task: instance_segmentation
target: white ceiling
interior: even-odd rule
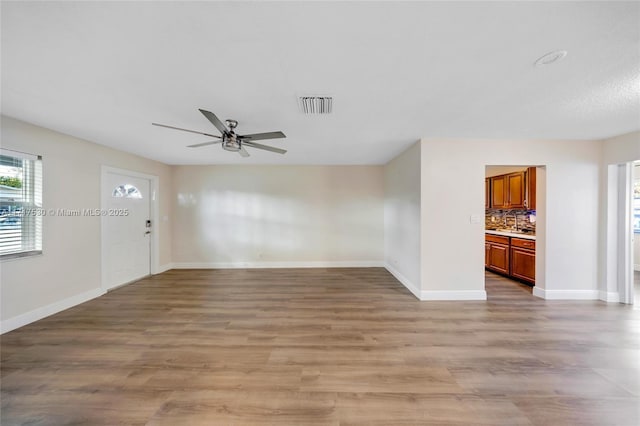
[[[640,3],[636,2],[419,2],[275,3],[213,2],[2,2],[2,114],[170,164],[383,164],[421,137],[597,139],[640,129]],[[247,160],[215,146],[189,150],[185,145],[208,141],[207,137],[150,126],[151,121],[213,133],[213,127],[196,109],[208,109],[221,117],[239,120],[238,133],[283,130],[289,138],[264,142],[290,150],[285,156],[253,150]],[[334,114],[327,116],[307,116],[298,111],[297,95],[326,94],[334,96]],[[533,67],[536,58],[559,48],[570,52],[562,62],[544,67]]]

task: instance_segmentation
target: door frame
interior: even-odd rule
[[[619,256],[617,257],[618,287],[619,298],[621,303],[634,304],[634,271],[633,248],[633,194],[634,174],[633,172],[634,162],[628,162],[617,166],[618,170],[618,225],[617,230],[618,250]]]
[[[602,213],[606,219],[606,223],[603,253],[604,265],[599,299],[606,302],[632,304],[634,294],[633,273],[632,218],[633,162],[605,164],[605,180],[606,202]]]
[[[536,167],[536,231],[535,235],[536,239],[535,254],[535,283],[532,289],[532,295],[546,300],[546,254],[547,204],[547,178],[548,164],[544,163],[541,164],[533,162],[523,165],[513,164],[509,162],[504,162],[507,164],[496,164],[494,163],[484,164],[485,177],[486,179],[486,167],[493,167],[518,168],[532,167]],[[483,275],[484,288],[486,292],[486,280]]]
[[[152,229],[150,241],[150,274],[153,275],[159,273],[159,227],[160,223],[159,218],[159,176],[103,165],[102,164],[101,169],[100,191],[101,197],[101,210],[107,210],[108,195],[105,190],[105,186],[106,178],[109,173],[125,175],[148,180],[150,184],[149,211],[152,224]],[[108,291],[107,275],[106,270],[106,258],[107,248],[106,244],[107,222],[105,216],[101,216],[101,287],[104,291]]]

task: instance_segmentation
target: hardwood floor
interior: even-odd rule
[[[76,424],[225,425],[443,425],[640,425],[640,312],[624,305],[590,301],[580,302],[545,301],[532,296],[530,289],[487,272],[487,302],[419,302],[383,268],[355,269],[173,270],[119,289],[104,296],[1,336],[2,425]]]

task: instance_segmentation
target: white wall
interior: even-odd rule
[[[173,182],[174,194],[173,262],[176,267],[308,266],[365,266],[382,265],[384,236],[383,221],[383,168],[379,166],[178,166],[174,168]]]
[[[43,218],[43,255],[7,260],[0,262],[0,289],[2,330],[14,328],[101,294],[101,219],[97,217],[54,217],[48,216]],[[80,209],[101,207],[101,166],[106,165],[159,176],[160,192],[159,196],[161,217],[168,216],[170,208],[170,189],[171,171],[169,166],[108,148],[3,116],[1,120],[2,147],[43,156],[43,205],[45,209]],[[170,264],[171,260],[171,232],[169,220],[159,224],[160,256],[160,265]]]
[[[420,240],[421,200],[420,185],[421,167],[420,142],[418,142],[386,164],[384,168],[384,250],[385,265],[389,271],[411,291],[420,298]]]
[[[640,160],[640,131],[634,132],[607,139],[604,142],[603,159],[605,164],[618,164]]]
[[[538,208],[538,216],[545,215],[545,219],[537,223],[537,254],[546,265],[546,276],[537,276],[535,294],[548,298],[596,298],[598,286],[598,245],[600,164],[602,145],[599,141],[423,140],[422,143],[422,292],[425,299],[450,298],[482,299],[484,295],[484,222],[470,224],[471,215],[484,216],[484,191],[485,165],[526,164],[547,166],[542,181],[546,183],[546,194]]]

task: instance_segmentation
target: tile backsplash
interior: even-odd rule
[[[535,234],[536,230],[536,210],[500,209],[485,209],[485,229],[493,230],[506,228],[509,229],[516,229],[516,216],[517,218],[517,229],[528,233]]]

